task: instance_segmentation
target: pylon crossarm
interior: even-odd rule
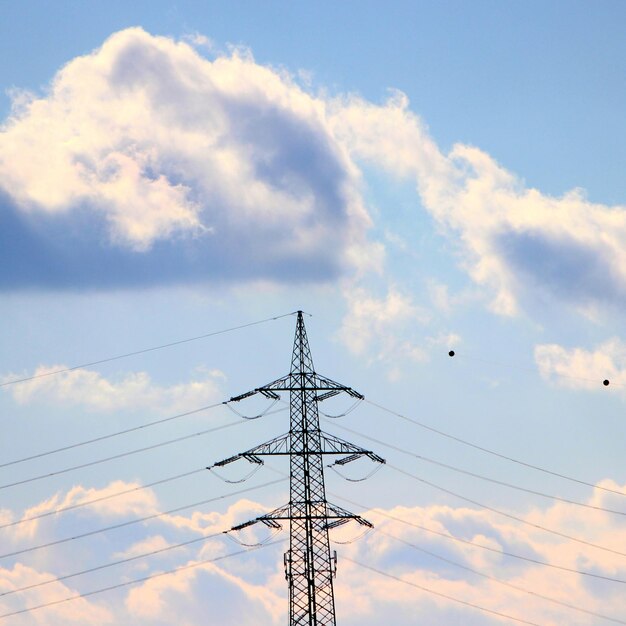
[[[259,518],[257,518],[235,526],[223,533],[239,544],[250,548],[254,547],[258,547],[267,543],[279,532],[282,530],[282,526],[277,522],[270,519],[266,520]],[[272,530],[273,532],[264,539],[250,543],[237,536],[237,533],[255,524],[259,521]]]
[[[226,530],[227,533],[233,531],[239,531],[245,528],[253,525],[257,523],[258,519],[253,519],[241,524],[233,526],[227,532]]]
[[[280,400],[280,396],[276,393],[270,389],[266,387],[261,387],[236,396],[231,397],[227,403],[238,402],[242,400],[253,396],[259,393],[270,399],[277,401]]]
[[[360,453],[354,453],[340,459],[335,460],[335,462],[331,465],[345,465],[362,457],[363,455]]]
[[[328,502],[327,506],[328,512],[327,519],[340,519],[345,520],[345,522],[352,520],[356,521],[359,525],[365,526],[372,529],[374,525],[364,518],[338,506]],[[335,526],[340,524],[334,524]],[[334,527],[329,525],[328,527]]]
[[[341,393],[341,391],[339,390],[330,390],[325,393],[321,394],[318,394],[315,398],[317,402],[321,402],[331,397],[333,397]]]
[[[349,522],[350,520],[347,518],[334,518],[326,517],[327,521],[332,519],[332,521],[328,521],[325,525],[325,528],[330,530],[331,529],[336,528]]]
[[[215,467],[222,467],[241,459],[244,459],[251,463],[263,465],[264,461],[258,456],[277,454],[282,454],[287,453],[288,447],[289,435],[287,434],[275,438],[248,450],[223,460],[217,462],[206,468],[210,470]]]
[[[242,454],[238,454],[223,460],[217,462],[211,465],[206,467],[207,470],[211,470],[214,467],[221,467],[236,461],[243,457],[243,455]]]
[[[318,387],[323,388],[341,393],[344,392],[351,396],[362,400],[364,399],[364,395],[349,387],[336,382],[319,374],[315,374],[316,382]],[[327,397],[317,397],[318,401],[324,400],[333,396],[324,394],[323,395]],[[332,395],[336,395],[334,392]]]
[[[290,383],[291,379],[291,374],[289,374],[265,385],[258,387],[253,390],[230,398],[229,402],[238,402],[259,393],[273,400],[279,400],[280,396],[275,391],[289,391],[291,387]]]
[[[288,521],[309,519],[314,520],[331,520],[326,524],[326,528],[333,528],[354,520],[359,524],[373,529],[373,525],[369,521],[338,506],[333,504],[327,503],[327,511],[321,515],[294,515],[289,504],[278,508],[273,511],[238,525],[234,526],[227,532],[234,531],[238,531],[258,523],[262,523],[271,528],[277,529],[282,527],[277,521]]]
[[[233,456],[215,463],[207,468],[222,467],[238,460],[244,459],[251,463],[262,465],[264,462],[259,456],[279,456],[284,455],[288,456],[292,454],[289,443],[290,434],[287,433]],[[365,456],[376,462],[384,464],[385,460],[373,452],[362,448],[333,435],[322,433],[321,440],[323,445],[322,450],[306,453],[308,454],[337,455],[349,454],[347,458],[336,460],[335,465],[343,465],[356,459]],[[302,452],[292,453],[302,455]]]
[[[233,402],[238,402],[244,399],[252,396],[256,394],[257,393],[256,389],[237,396],[231,397],[228,401],[228,403]]]
[[[255,456],[257,455],[262,456],[270,455],[274,454],[287,453],[289,448],[289,434],[286,434],[276,437],[249,450],[242,454],[249,454]]]
[[[373,524],[372,524],[367,520],[357,515],[352,515],[349,517],[340,517],[326,516],[326,520],[333,520],[326,523],[326,529],[332,529],[347,523],[350,521],[356,521],[360,525],[364,526],[368,528],[373,528]]]
[[[284,521],[308,519],[317,520],[334,520],[331,523],[333,527],[353,520],[364,526],[373,527],[371,523],[360,516],[352,513],[336,505],[327,503],[327,509],[324,514],[316,515],[298,515],[293,512],[290,504],[285,505],[265,514],[253,519],[232,527],[228,532],[233,531],[237,531],[258,523],[262,523],[272,528],[276,528],[280,527],[279,521]]]
[[[289,391],[291,387],[291,374],[288,374],[280,378],[257,389],[260,392],[266,392],[285,391]]]
[[[371,451],[364,450],[364,451],[357,452],[353,453],[348,456],[341,459],[336,460],[332,465],[345,465],[360,458],[364,456],[368,458],[374,462],[381,464],[386,464],[386,460],[378,455]]]
[[[334,520],[326,525],[327,528],[332,528],[341,525],[350,521],[355,521],[360,524],[369,528],[373,528],[372,523],[357,515],[311,515],[307,516],[303,515],[285,515],[276,517],[268,515],[259,517],[241,524],[234,526],[227,532],[234,531],[238,531],[258,523],[262,523],[271,528],[283,528],[277,521],[312,520]]]
[[[344,392],[353,397],[360,399],[364,399],[363,395],[353,389],[314,372],[293,372],[264,385],[263,385],[243,394],[231,398],[228,402],[237,402],[258,393],[262,394],[271,399],[279,399],[277,391],[301,391],[305,390],[312,391],[325,392],[317,396],[317,401],[322,401],[339,393]]]
[[[386,463],[385,459],[371,451],[357,446],[338,437],[327,433],[322,433],[321,438],[325,448],[324,453],[348,454],[348,456],[335,461],[334,465],[344,465],[364,456],[375,462],[382,464]]]
[[[277,520],[290,520],[290,505],[288,504],[278,508],[273,511],[238,525],[234,526],[227,532],[234,531],[238,531],[258,523],[262,523],[271,528],[278,529],[282,527]]]

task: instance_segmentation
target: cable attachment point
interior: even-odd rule
[[[326,516],[327,522],[325,526],[329,529],[335,528],[351,521],[355,521],[360,525],[369,528],[373,528],[373,524],[361,516],[354,514],[336,505],[328,503],[327,506],[328,511]]]
[[[246,415],[242,413],[236,409],[229,403],[225,403],[228,409],[236,415],[241,418],[249,421],[258,419],[265,416],[265,415],[269,414],[278,401],[277,399],[274,399],[271,404],[259,413],[255,415]]]
[[[362,453],[355,453],[353,454],[348,456],[341,459],[336,460],[333,465],[345,465],[349,463],[362,457]]]
[[[228,401],[228,403],[233,402],[238,402],[244,399],[252,396],[256,394],[256,390],[255,390],[244,393],[238,396],[231,397]]]
[[[250,452],[246,452],[215,463],[211,466],[207,466],[206,469],[210,471],[223,481],[230,484],[238,484],[244,482],[253,476],[264,464],[263,460]],[[235,480],[226,478],[215,471],[215,467],[222,467],[240,459],[244,459],[254,466],[244,477]]]
[[[272,519],[268,520],[260,518],[256,518],[235,526],[224,532],[227,536],[229,538],[238,544],[247,547],[259,547],[266,544],[272,540],[276,535],[282,531],[282,526]],[[238,532],[256,524],[259,520],[273,531],[265,538],[260,541],[252,543],[246,542],[230,533],[233,532]]]
[[[261,467],[264,463],[260,459],[258,463],[255,462],[255,466],[244,476],[238,479],[229,479],[215,471],[214,466],[210,466],[205,469],[210,471],[222,481],[231,484],[239,484],[244,482],[251,478]]]
[[[362,482],[368,479],[381,469],[384,464],[386,464],[386,460],[375,453],[371,451],[360,448],[349,443],[349,449],[344,443],[342,452],[350,452],[350,454],[337,459],[332,463],[325,466],[337,473],[342,478],[350,482]],[[366,475],[359,478],[351,478],[338,471],[337,466],[341,467],[365,457],[369,459],[376,464]]]

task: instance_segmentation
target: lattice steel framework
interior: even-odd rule
[[[302,311],[298,311],[295,338],[289,374],[250,392],[231,398],[233,403],[258,393],[274,400],[280,399],[280,392],[289,392],[290,428],[288,433],[217,463],[213,467],[221,467],[242,458],[251,463],[263,464],[262,456],[286,455],[290,460],[290,503],[267,514],[234,527],[233,532],[261,521],[270,528],[281,528],[280,521],[290,521],[290,548],[284,555],[285,573],[289,589],[289,626],[336,626],[333,580],[336,572],[337,556],[330,548],[329,529],[353,520],[366,527],[372,527],[368,521],[328,502],[326,498],[323,460],[325,455],[341,455],[334,463],[343,465],[364,456],[378,463],[385,463],[384,459],[373,453],[320,430],[318,403],[342,392],[358,399],[363,399],[362,395],[350,388],[317,374],[314,369]]]

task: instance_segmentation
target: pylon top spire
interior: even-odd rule
[[[291,364],[291,374],[302,373],[314,373],[313,363],[303,317],[303,311],[299,310],[297,313],[297,320]]]

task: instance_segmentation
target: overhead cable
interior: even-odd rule
[[[172,574],[229,558],[280,543],[282,541],[277,541],[261,546],[256,546],[220,556],[207,559],[140,578],[97,589],[68,597],[0,615],[0,619],[4,619],[10,617],[30,612],[51,606],[69,602],[83,598],[125,587]]]
[[[278,412],[276,411],[270,411],[276,404],[280,399],[274,399],[268,406],[268,407],[259,413],[255,415],[248,415],[244,414],[236,409],[231,402],[224,402],[228,409],[241,418],[247,420],[253,421],[263,417],[268,414]],[[278,410],[284,410],[283,408]]]
[[[530,557],[520,555],[462,538],[452,534],[439,531],[410,521],[385,512],[376,507],[370,507],[340,495],[329,492],[329,494],[352,505],[360,507],[365,511],[371,512],[391,520],[455,542],[460,543],[505,556],[530,563],[574,574],[621,584],[626,584],[626,579],[621,579],[575,568],[571,568],[551,563]]]
[[[404,475],[436,489],[482,508],[523,524],[568,540],[604,551],[621,556],[626,557],[626,553],[579,538],[529,521],[525,519],[503,511],[469,498],[422,478],[395,466],[387,463],[388,467]]]
[[[98,497],[48,511],[35,515],[6,523],[0,525],[0,529],[6,528],[38,520],[46,517],[55,515],[119,497],[142,490],[177,480],[206,471],[206,467],[201,467],[193,470],[148,483]]]
[[[383,406],[366,398],[364,401],[375,407],[399,418],[431,432],[483,452],[528,468],[554,476],[579,484],[626,497],[626,493],[622,491],[616,490],[589,482],[533,464],[524,461],[498,452],[445,432]]]
[[[130,352],[76,365],[69,367],[33,375],[32,376],[9,380],[0,383],[0,387],[21,383],[36,379],[73,371],[81,368],[88,367],[126,358],[183,344],[238,330],[276,320],[294,315],[296,311],[276,316],[259,320],[193,337]]]
[[[141,518],[137,518],[116,524],[75,535],[68,537],[6,553],[0,555],[0,559],[12,557],[76,540],[140,523],[146,521],[159,518],[188,509],[229,498],[283,482],[285,478],[279,479],[243,489],[226,494],[171,509],[167,511],[155,513]]]
[[[460,599],[453,596],[436,591],[432,589],[407,580],[363,563],[344,555],[342,558],[363,568],[371,571],[390,579],[397,581],[442,598],[494,615],[501,617],[523,624],[530,626],[541,626],[540,624],[494,610],[472,603]]]
[[[128,451],[114,455],[51,472],[13,482],[0,485],[0,490],[56,476],[77,470],[82,469],[129,456],[180,442],[245,423],[245,422],[238,421],[225,424],[186,435]]]
[[[204,542],[217,537],[224,535],[226,531],[222,531],[199,537],[186,541],[122,559],[93,567],[80,571],[52,578],[25,586],[11,589],[0,593],[0,597],[6,596],[59,582],[105,569],[162,553],[197,543]]]
[[[73,449],[119,436],[151,427],[152,426],[164,423],[212,409],[226,404],[225,400],[217,403],[216,403],[174,415],[149,422],[141,425],[110,433],[100,436],[54,449],[35,454],[8,462],[0,463],[1,468],[40,458],[53,454]]]
[[[585,508],[609,513],[622,516],[626,516],[626,512],[607,508],[561,497],[534,490],[503,481],[467,470],[439,461],[430,458],[392,444],[386,442],[341,425],[336,425],[336,427],[374,442],[422,461],[432,464],[469,476],[495,484],[520,491],[530,494]]]
[[[626,624],[626,621],[611,617],[559,600],[508,582],[501,579],[476,570],[453,560],[430,551],[408,541],[395,536],[383,530],[374,528],[373,531],[384,535],[420,552],[461,569],[472,573],[478,576],[509,588],[573,610],[619,624]]]

